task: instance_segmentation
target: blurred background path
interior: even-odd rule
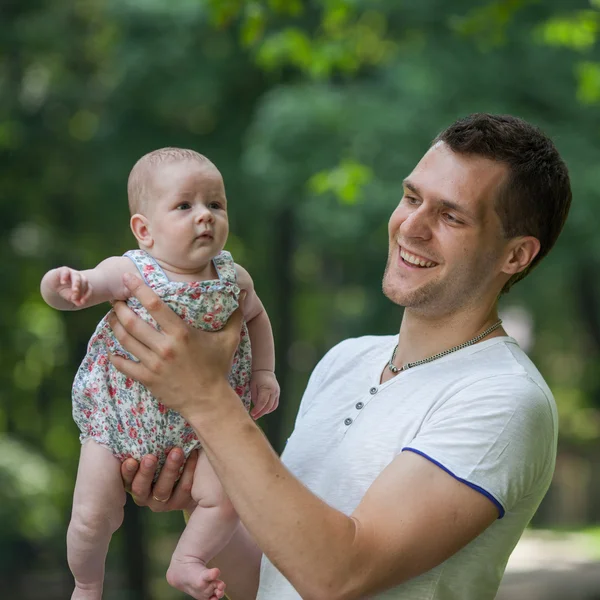
[[[600,536],[572,533],[563,534],[546,531],[526,532],[510,558],[497,600],[600,600]]]

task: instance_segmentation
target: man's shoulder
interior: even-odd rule
[[[557,414],[555,401],[552,393],[538,369],[512,338],[497,339],[497,341],[472,353],[470,359],[457,367],[451,379],[446,380],[445,392],[440,393],[448,407],[456,407],[466,419],[469,413],[479,418],[481,414],[495,415],[504,414],[508,420],[516,416],[519,420],[539,424],[546,423],[552,431],[557,428]]]
[[[556,420],[556,407],[552,393],[541,374],[514,339],[506,337],[494,339],[438,362],[432,362],[430,368],[423,369],[420,376],[413,379],[421,394],[428,390],[436,409],[443,406],[447,410],[454,406],[464,417],[471,411],[477,418],[482,412],[502,412],[507,415],[527,413],[540,415]]]
[[[472,380],[479,380],[481,385],[490,384],[497,387],[504,386],[508,391],[527,390],[531,393],[535,392],[541,396],[552,397],[551,392],[537,367],[513,338],[499,338],[492,344],[473,353],[471,359],[465,367],[472,373]]]

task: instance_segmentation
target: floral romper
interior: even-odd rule
[[[164,406],[144,386],[116,370],[108,358],[109,349],[116,354],[135,360],[133,356],[123,349],[114,336],[105,316],[99,324],[88,345],[87,353],[76,375],[73,386],[73,417],[81,432],[80,442],[91,439],[109,449],[120,461],[130,456],[139,460],[144,454],[155,454],[159,460],[158,474],[170,449],[176,446],[183,448],[186,456],[200,444],[192,428],[182,416]],[[142,249],[124,253],[136,265],[146,283],[186,322],[196,327],[211,331],[220,330],[238,306],[240,289],[237,285],[235,266],[230,253],[223,251],[212,260],[220,279],[195,282],[175,282],[170,280],[152,257]],[[248,409],[250,405],[251,351],[247,327],[244,323],[229,379],[231,385]],[[126,303],[142,318],[156,327],[156,322],[133,296]]]

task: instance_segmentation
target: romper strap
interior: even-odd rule
[[[144,281],[151,287],[152,287],[169,282],[169,279],[155,259],[145,251],[140,249],[135,250],[131,250],[124,253],[124,256],[128,257],[135,265],[140,273]]]
[[[237,285],[237,276],[234,261],[230,252],[223,250],[213,259],[213,263],[222,282],[226,282]]]

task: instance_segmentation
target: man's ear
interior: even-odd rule
[[[516,238],[511,242],[511,246],[503,267],[502,271],[510,276],[525,270],[539,253],[541,245],[539,240],[532,236],[524,236]]]
[[[154,241],[150,229],[149,223],[146,217],[143,215],[136,213],[130,218],[130,227],[140,246],[146,248],[152,248]]]

